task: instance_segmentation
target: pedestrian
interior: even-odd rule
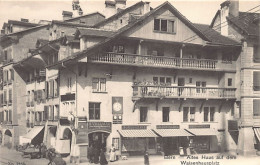
[[[109,158],[110,162],[112,162],[116,161],[116,155],[115,151],[116,151],[114,146],[112,143],[112,146],[110,150],[110,160]]]
[[[88,158],[90,163],[93,163],[94,161],[94,157],[93,159],[94,155],[93,153],[94,151],[93,147],[91,144],[90,147],[88,149]]]
[[[80,153],[79,146],[76,144],[75,144],[72,151],[73,160],[72,164],[73,163],[79,164],[80,162]]]
[[[99,152],[97,146],[98,145],[95,145],[93,150],[94,152],[94,161],[92,161],[96,164],[100,163],[99,162]]]
[[[48,165],[52,165],[53,160],[55,157],[55,149],[54,148],[50,148],[50,150],[49,148],[47,152],[47,156],[49,160],[49,161]]]
[[[105,152],[105,150],[103,149],[101,149],[100,156],[100,165],[107,165],[108,163],[106,159]]]
[[[149,165],[149,155],[148,151],[145,151],[144,158],[144,165]]]

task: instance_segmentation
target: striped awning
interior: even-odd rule
[[[183,129],[154,129],[154,131],[158,134],[163,137],[173,137],[188,136],[193,136],[193,135]]]
[[[138,130],[118,130],[119,134],[124,137],[134,138],[135,136],[136,138],[143,137],[158,137],[152,130],[148,129],[140,129]]]
[[[186,129],[187,131],[196,136],[213,136],[217,135],[218,132],[216,130],[212,129]]]
[[[260,128],[254,128],[254,131],[256,136],[259,142],[260,140]]]
[[[31,140],[37,136],[41,131],[44,127],[45,126],[36,126],[32,128],[27,134],[23,136],[24,138],[31,139]]]

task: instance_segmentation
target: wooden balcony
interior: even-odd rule
[[[235,99],[235,93],[236,89],[234,88],[212,88],[204,87],[206,88],[200,87],[201,88],[193,87],[189,87],[169,86],[158,86],[140,85],[136,85],[138,86],[133,86],[133,100],[135,100],[141,98],[187,98],[208,99]]]
[[[142,66],[155,67],[170,68],[174,68],[178,69],[179,68],[188,69],[207,70],[222,71],[226,70],[230,71],[231,70],[235,71],[235,66],[234,62],[228,63],[222,63],[222,61],[207,59],[189,59],[174,57],[167,57],[163,56],[163,57],[158,56],[140,55],[134,54],[118,53],[108,52],[110,53],[99,54],[89,57],[89,61],[93,63],[105,63],[118,64],[125,65]]]

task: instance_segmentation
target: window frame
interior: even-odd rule
[[[162,122],[169,122],[170,121],[170,107],[162,107]],[[165,117],[165,115],[164,115],[166,113],[167,116],[166,116],[166,118],[164,118]],[[165,120],[166,119],[166,120]]]
[[[147,123],[148,121],[148,107],[146,107],[142,106],[142,108],[141,106],[139,110],[140,110],[139,122],[142,123]],[[141,117],[144,115],[145,114],[145,117]],[[146,113],[144,113],[145,111]]]
[[[101,118],[101,102],[89,102],[89,108],[88,106],[89,111],[88,109],[89,120],[100,120]],[[93,110],[92,107],[90,105],[93,104]],[[93,113],[93,115],[91,115],[91,110]],[[99,105],[99,108],[95,106],[98,105]]]
[[[156,18],[154,19],[153,30],[154,32],[167,33],[172,34],[176,34],[177,28],[176,23],[177,23],[176,19],[172,18],[168,19],[169,18]],[[163,22],[167,23],[165,24],[166,30],[163,26]],[[170,25],[171,23],[171,30],[170,28],[169,24]]]
[[[196,107],[183,107],[183,122],[195,122],[196,116]],[[194,111],[194,113],[191,112]]]
[[[93,77],[92,80],[92,89],[92,93],[106,93],[107,89],[106,84],[107,81],[106,78],[101,78]],[[93,87],[96,86],[97,89],[94,89]],[[95,79],[96,81],[94,82],[93,80]],[[95,82],[95,85],[94,84]]]

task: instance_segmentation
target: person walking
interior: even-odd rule
[[[101,149],[100,156],[100,165],[107,165],[108,163],[106,159],[105,152],[105,150],[103,149]]]
[[[110,150],[110,160],[109,158],[110,162],[112,162],[116,161],[116,155],[115,151],[116,151],[114,146],[112,143],[112,146]]]
[[[90,163],[93,163],[94,161],[94,157],[93,159],[94,156],[93,151],[94,153],[94,149],[92,145],[88,148],[88,158]]]
[[[149,155],[148,151],[145,151],[144,158],[144,165],[149,165]]]

